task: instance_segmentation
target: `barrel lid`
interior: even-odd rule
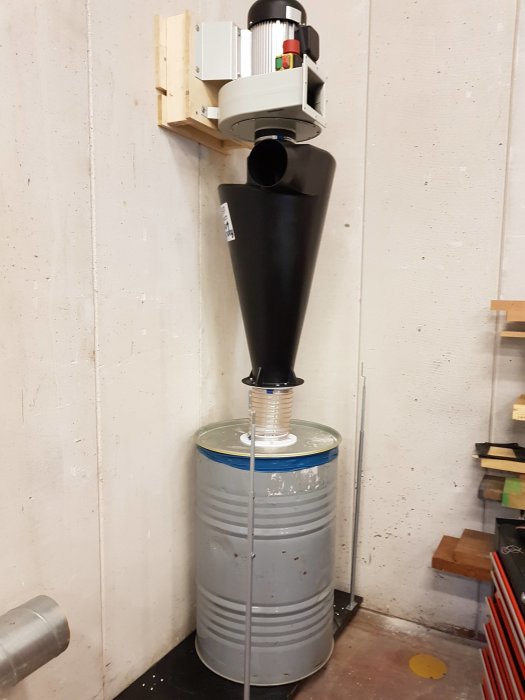
[[[338,432],[331,428],[317,423],[300,420],[291,420],[291,431],[297,438],[296,444],[280,447],[256,447],[256,456],[260,458],[270,458],[302,456],[315,454],[335,449],[340,443],[342,438]],[[249,419],[238,419],[232,421],[210,424],[199,429],[195,435],[195,441],[198,446],[208,450],[228,455],[249,456],[251,448],[241,442],[241,436],[249,431]]]

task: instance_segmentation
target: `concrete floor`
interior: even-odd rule
[[[481,696],[480,683],[482,672],[479,645],[412,623],[361,610],[354,620],[338,639],[331,659],[327,667],[307,681],[296,696],[296,700],[478,700]],[[408,663],[411,657],[419,653],[435,655],[448,665],[448,674],[440,680],[429,680],[418,677],[410,669]]]

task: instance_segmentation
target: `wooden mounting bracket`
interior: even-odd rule
[[[218,92],[223,83],[205,82],[195,76],[194,63],[195,50],[194,45],[195,28],[198,23],[190,12],[186,11],[181,14],[173,16],[156,16],[155,21],[156,45],[156,83],[158,122],[159,126],[182,135],[221,153],[228,154],[234,149],[243,148],[250,148],[251,144],[228,139],[219,131],[216,120],[209,118],[217,113],[218,103]]]

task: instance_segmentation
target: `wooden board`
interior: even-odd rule
[[[525,331],[515,331],[505,330],[500,332],[500,336],[503,337],[521,338],[525,338]]]
[[[482,567],[473,566],[459,563],[454,560],[454,551],[460,539],[444,535],[432,558],[432,567],[438,570],[463,576],[481,581],[491,581],[491,574],[490,563],[488,569],[486,566]]]
[[[512,447],[506,447],[495,445],[490,445],[487,454],[491,457],[499,457],[499,458],[515,460],[516,458],[516,453]]]
[[[478,491],[478,497],[483,500],[489,500],[499,502],[501,502],[506,477],[487,474],[483,476]]]
[[[525,395],[521,395],[516,401],[513,406],[513,411],[512,418],[515,420],[525,421]]]
[[[515,322],[525,322],[525,301],[519,300],[491,300],[491,310],[504,312],[506,316],[506,321],[510,323]]]
[[[490,573],[491,567],[490,554],[494,549],[494,537],[491,533],[487,533],[469,529],[465,529],[453,552],[453,560],[458,563],[480,568],[485,569]]]
[[[498,471],[502,471],[521,474],[525,474],[525,462],[519,462],[515,460],[503,459],[496,459],[480,458],[476,456],[480,463],[480,466],[485,469],[493,469]]]
[[[516,477],[506,477],[502,498],[502,504],[505,506],[522,510],[525,510],[525,476],[520,476]]]

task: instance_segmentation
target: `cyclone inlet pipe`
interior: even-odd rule
[[[70,632],[67,620],[54,600],[47,596],[41,595],[9,611],[0,617],[0,691],[15,685],[64,651],[69,646]]]

